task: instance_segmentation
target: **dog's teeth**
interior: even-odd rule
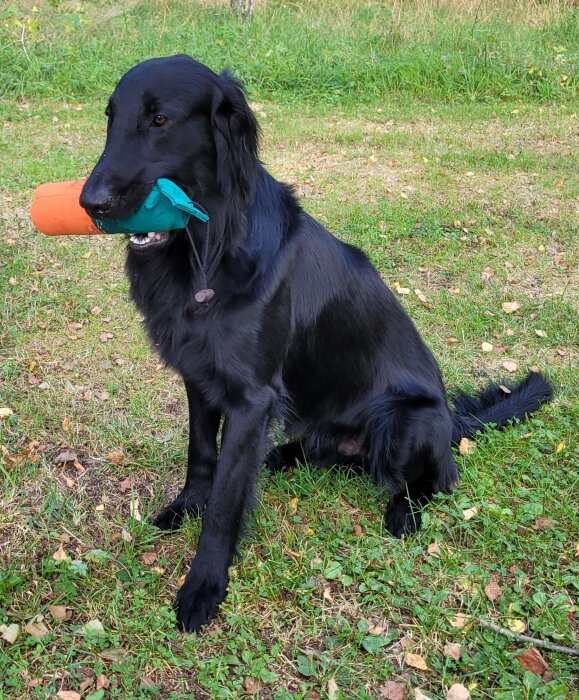
[[[147,235],[149,239],[151,239],[155,238],[155,232],[149,232]]]

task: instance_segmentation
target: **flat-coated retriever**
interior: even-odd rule
[[[228,572],[246,513],[251,506],[272,420],[280,418],[291,441],[272,450],[265,460],[268,467],[279,470],[303,459],[318,465],[355,464],[366,468],[378,484],[386,486],[391,494],[384,525],[395,537],[416,530],[420,517],[414,506],[424,506],[436,492],[447,492],[458,480],[451,445],[492,423],[499,427],[532,411],[553,395],[550,384],[534,372],[507,393],[494,385],[475,398],[461,395],[450,411],[438,365],[401,306],[361,251],[336,239],[301,208],[290,188],[271,177],[258,160],[258,127],[239,83],[226,71],[218,75],[186,55],[147,60],[130,70],[120,81],[107,104],[108,126],[105,150],[82,191],[81,204],[91,216],[102,219],[122,218],[140,206],[158,178],[168,178],[181,187],[210,217],[208,225],[192,218],[187,228],[130,237],[126,265],[132,297],[143,314],[150,339],[163,360],[183,377],[189,404],[190,431],[186,482],[180,495],[158,515],[154,524],[163,529],[177,529],[186,513],[203,515],[197,552],[175,603],[178,623],[185,631],[197,630],[215,616],[227,590]],[[216,439],[223,418],[220,448]]]

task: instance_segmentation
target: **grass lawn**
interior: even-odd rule
[[[231,19],[225,2],[68,3],[54,0],[36,5],[17,1],[0,11],[0,366],[0,407],[13,412],[0,420],[0,622],[10,641],[0,638],[0,698],[81,698],[239,698],[312,699],[416,697],[444,699],[453,683],[463,684],[474,699],[522,700],[578,697],[577,658],[541,649],[548,670],[541,676],[523,668],[516,655],[531,646],[479,626],[477,617],[567,647],[577,647],[579,575],[577,404],[578,107],[575,78],[579,17],[571,2],[353,2],[261,2],[251,23]],[[216,69],[230,64],[244,80],[262,127],[262,159],[276,177],[295,184],[305,208],[344,240],[362,247],[400,297],[439,360],[448,386],[467,389],[541,368],[556,386],[556,399],[526,422],[478,437],[471,454],[457,455],[462,482],[455,494],[437,498],[424,513],[422,530],[409,540],[392,540],[381,526],[386,497],[367,480],[339,470],[317,471],[305,465],[288,475],[262,475],[258,499],[220,614],[200,637],[176,632],[171,603],[194,551],[199,525],[191,519],[179,534],[165,537],[147,523],[180,488],[186,457],[186,398],[179,379],[151,353],[123,276],[123,236],[48,239],[33,231],[27,212],[34,188],[42,182],[86,177],[103,146],[105,100],[120,75],[143,57],[187,51]],[[505,301],[521,304],[512,314],[504,311]]]

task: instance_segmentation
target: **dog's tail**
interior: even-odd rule
[[[463,437],[471,438],[477,431],[484,430],[489,423],[498,428],[505,425],[514,418],[521,420],[528,414],[538,409],[540,405],[552,399],[553,395],[553,388],[549,381],[540,373],[530,372],[525,379],[517,383],[505,385],[492,384],[474,397],[463,393],[459,394],[454,401],[452,442],[458,444]]]

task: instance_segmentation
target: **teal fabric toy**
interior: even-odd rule
[[[113,234],[117,233],[142,234],[154,231],[165,231],[185,228],[191,216],[196,218],[203,222],[207,222],[209,218],[207,214],[196,207],[183,190],[170,180],[162,177],[154,185],[147,198],[137,210],[128,216],[117,220],[108,220],[93,218],[94,224],[103,232]]]

